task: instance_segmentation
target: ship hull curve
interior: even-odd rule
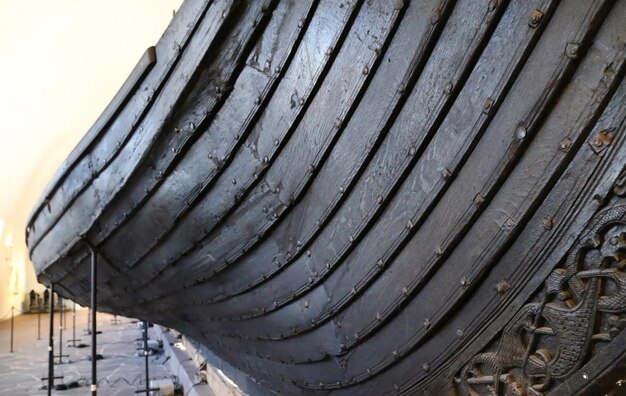
[[[99,309],[155,322],[178,330],[200,342],[236,371],[251,393],[316,394],[595,394],[612,389],[626,360],[624,336],[626,304],[626,31],[626,1],[383,0],[274,1],[186,0],[157,45],[146,53],[114,100],[58,172],[31,213],[26,238],[40,282],[54,285],[63,297],[89,305],[89,245],[98,255]]]

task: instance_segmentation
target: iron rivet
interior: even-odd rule
[[[544,15],[545,14],[541,11],[537,9],[536,9],[531,12],[528,23],[529,27],[534,28],[536,28],[540,23]]]
[[[604,199],[601,195],[597,194],[596,193],[592,199],[592,201],[597,205],[602,206],[604,202]]]
[[[507,280],[503,279],[504,280],[500,280],[496,285],[495,290],[498,292],[496,293],[502,294],[506,293],[510,288],[511,286],[509,282]]]
[[[394,9],[397,10],[399,10],[403,8],[404,6],[404,0],[394,0],[392,4]]]
[[[440,20],[442,11],[441,10],[440,8],[434,8],[431,12],[431,16],[430,20],[431,24],[435,24]]]
[[[542,221],[544,229],[547,230],[551,230],[553,227],[554,223],[554,219],[553,217],[548,215],[549,216],[544,217],[543,221]]]
[[[592,144],[596,147],[602,147],[603,143],[601,139],[597,137],[595,137],[592,142]]]
[[[580,48],[580,44],[576,43],[568,43],[566,46],[565,53],[567,57],[574,59],[578,57],[579,55]]]
[[[559,149],[566,152],[571,146],[572,142],[568,137],[565,137],[559,144]]]
[[[491,98],[487,98],[483,106],[483,113],[488,114],[491,109],[494,103],[494,102]]]

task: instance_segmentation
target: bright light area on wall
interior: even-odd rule
[[[9,248],[13,248],[14,246],[13,238],[11,233],[9,233],[6,235],[5,242],[4,240],[5,247]]]
[[[55,172],[105,108],[148,47],[156,43],[172,18],[172,11],[180,7],[182,0],[109,0],[105,1],[89,0],[0,0],[0,165],[0,184],[4,190],[13,194],[0,194],[0,217],[6,216],[5,234],[0,236],[0,245],[4,245],[4,239],[9,228],[14,231],[23,229],[31,209]],[[21,236],[14,232],[15,246],[21,246]]]
[[[0,240],[2,239],[3,231],[5,222],[3,221],[5,220],[0,219]]]

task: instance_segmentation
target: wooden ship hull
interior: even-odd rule
[[[250,392],[275,394],[598,394],[621,382],[626,356],[626,198],[625,1],[488,0],[292,0],[278,1],[186,0],[156,47],[147,52],[118,94],[46,188],[29,221],[26,238],[40,282],[54,285],[62,296],[88,306],[90,285],[89,245],[98,253],[98,306],[101,310],[154,322],[176,329],[203,344],[230,368]]]

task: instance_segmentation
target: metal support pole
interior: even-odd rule
[[[91,253],[91,315],[92,361],[91,394],[95,396],[97,393],[97,351],[96,337],[97,333],[96,322],[97,298],[97,256],[93,247],[89,246]]]
[[[37,340],[41,340],[41,308],[42,310],[41,300],[39,300],[38,308],[37,312],[38,326],[38,333]]]
[[[148,325],[147,321],[143,321],[143,344],[144,348],[145,364],[146,386],[146,390],[150,389],[149,382],[149,364],[148,337]]]
[[[67,341],[72,343],[73,344],[67,346],[75,347],[73,348],[77,348],[76,341],[81,341],[81,339],[77,339],[76,336],[76,304],[74,301],[73,305],[72,314],[72,339]],[[78,347],[82,347],[86,345],[81,345]]]
[[[12,306],[11,309],[11,323],[10,342],[10,353],[13,353],[14,351],[14,306]]]
[[[151,388],[149,382],[149,358],[148,335],[148,322],[143,320],[143,332],[142,336],[143,340],[143,351],[145,362],[145,375],[146,379],[145,384],[145,389],[140,389],[135,391],[135,394],[144,393],[149,394],[154,391],[159,391],[159,387]]]
[[[63,329],[64,325],[63,324],[64,320],[63,315],[63,300],[61,296],[58,297],[59,313],[59,356],[58,354],[59,359],[58,364],[62,364],[63,362],[63,353],[62,349],[63,341]]]
[[[91,320],[90,322],[91,314],[91,307],[89,307],[88,310],[88,316],[87,325],[86,334],[89,335],[91,334],[91,324],[90,326]]]
[[[54,306],[51,300],[49,305],[50,307],[49,332],[48,360],[48,396],[51,396],[53,387],[54,381],[53,344],[54,316]],[[52,300],[53,297],[54,289],[54,285],[51,281],[50,286],[50,296]]]
[[[73,308],[72,319],[73,327],[72,325],[73,332],[72,343],[73,347],[76,347],[76,343],[75,324],[76,308],[76,304],[74,301]]]

